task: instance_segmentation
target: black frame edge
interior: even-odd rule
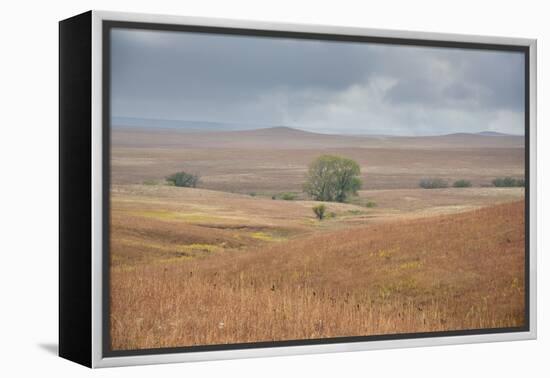
[[[92,54],[92,12],[89,11],[59,22],[59,356],[87,367],[92,367],[92,297],[91,272],[92,238],[91,231],[92,221],[91,192],[92,175],[91,158],[92,126],[91,122]]]

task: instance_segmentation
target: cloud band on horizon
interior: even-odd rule
[[[515,134],[524,134],[524,56],[520,52],[327,41],[166,31],[156,31],[114,28],[111,35],[111,116],[154,119],[187,120],[248,125],[282,125],[317,132],[360,134],[421,135],[490,131]]]

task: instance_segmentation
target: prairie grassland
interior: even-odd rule
[[[265,200],[246,199],[248,210],[258,215],[255,219],[235,219],[236,215],[211,199],[195,205],[219,206],[215,212],[220,219],[210,219],[196,207],[196,218],[178,217],[179,213],[187,214],[191,208],[174,200],[160,199],[149,208],[143,208],[150,199],[145,189],[138,188],[130,201],[127,193],[114,193],[111,281],[111,342],[115,350],[300,339],[431,331],[521,326],[524,322],[524,217],[523,200],[458,213],[361,224],[344,228],[328,226],[321,232],[317,232],[313,222],[305,222],[307,206],[283,201],[271,201],[282,211],[272,212]],[[341,215],[354,208],[343,207],[337,210]],[[179,245],[182,255],[174,255]],[[166,196],[179,196],[167,190]],[[246,213],[245,206],[235,208]]]
[[[214,252],[229,251],[241,251],[266,244],[299,238],[313,233],[324,232],[398,219],[411,219],[444,213],[455,213],[522,199],[524,195],[523,188],[490,188],[442,189],[426,190],[422,189],[367,191],[361,192],[356,204],[326,203],[328,218],[321,222],[317,221],[311,208],[318,203],[314,201],[283,201],[202,189],[141,185],[114,185],[111,191],[111,263],[115,265],[148,263],[163,260],[204,257]],[[366,201],[374,201],[377,207],[369,208],[363,206]]]
[[[332,213],[338,215],[338,221],[316,222],[311,207],[317,202],[311,201],[282,201],[200,189],[171,187],[167,186],[124,185],[113,187],[111,206],[111,265],[123,264],[132,265],[167,260],[204,257],[213,252],[241,251],[251,247],[256,247],[273,242],[280,242],[313,232],[342,227],[346,219],[358,217],[353,211],[363,212],[363,208],[348,204],[330,204],[329,208]]]
[[[519,136],[485,136],[462,134],[428,137],[403,137],[322,135],[286,128],[211,133],[122,128],[112,130],[111,171],[111,342],[115,350],[400,333],[519,326],[524,323],[524,188],[489,188],[494,177],[524,177],[524,138]],[[364,189],[347,204],[327,203],[327,218],[319,222],[311,210],[316,201],[307,201],[302,191],[308,164],[325,152],[350,158],[360,163]],[[181,170],[201,175],[200,189],[163,186],[165,176]],[[472,188],[418,189],[419,180],[428,177],[452,181],[465,178],[473,183]]]
[[[477,135],[465,135],[422,137],[390,137],[326,135],[285,128],[274,128],[261,130],[222,132],[180,132],[176,130],[130,129],[115,129],[112,134],[113,141],[112,158],[112,182],[116,184],[139,184],[147,180],[163,181],[165,176],[183,170],[201,174],[201,188],[238,193],[264,193],[269,196],[286,191],[301,192],[308,165],[320,155],[328,153],[352,159],[360,164],[364,189],[415,189],[422,178],[435,177],[450,181],[462,179],[470,180],[474,186],[491,185],[491,181],[496,177],[510,176],[519,178],[524,176],[524,138],[517,136],[499,136],[481,137]]]
[[[416,216],[459,212],[500,203],[516,201],[524,197],[525,188],[506,188],[484,187],[482,188],[464,188],[422,189],[363,190],[359,192],[358,198],[353,199],[353,203],[364,205],[369,201],[375,203],[380,212],[403,215],[408,214]]]

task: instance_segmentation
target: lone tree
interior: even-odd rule
[[[178,172],[166,177],[166,181],[178,187],[196,187],[199,181],[199,176],[195,174],[188,173],[181,171],[183,172]]]
[[[343,202],[347,199],[349,195],[355,195],[361,186],[360,173],[360,167],[356,162],[350,159],[331,155],[323,155],[313,161],[309,167],[304,191],[315,200],[320,201]]]
[[[312,209],[316,216],[319,220],[323,220],[326,210],[326,206],[322,204],[315,206]]]

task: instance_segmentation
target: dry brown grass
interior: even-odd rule
[[[523,198],[523,188],[481,188],[424,190],[418,189],[363,191],[356,202],[375,201],[377,205],[374,209],[351,204],[332,203],[326,204],[328,213],[336,215],[321,222],[317,221],[311,208],[319,203],[312,201],[292,201],[274,200],[202,189],[139,185],[115,185],[111,191],[111,207],[112,261],[113,265],[147,263],[160,259],[167,260],[184,257],[202,257],[221,250],[241,250],[259,246],[271,241],[282,241],[299,237],[316,232],[322,232],[397,219],[409,219],[444,213],[455,213]]]
[[[469,179],[474,186],[489,185],[494,178],[503,176],[522,177],[524,173],[524,137],[480,137],[475,135],[459,137],[369,137],[315,134],[289,131],[271,132],[267,131],[186,133],[173,130],[155,130],[115,129],[112,133],[112,182],[118,184],[139,184],[146,180],[163,180],[165,176],[182,170],[199,173],[202,181],[199,187],[215,190],[244,193],[255,192],[268,195],[289,191],[301,191],[308,166],[317,156],[328,153],[350,158],[360,164],[363,177],[364,189],[390,189],[417,188],[420,180],[427,177],[441,178],[452,182],[459,179]]]
[[[112,248],[112,258],[117,260],[119,251],[125,251],[127,262],[111,264],[111,328],[112,348],[116,350],[348,336],[520,326],[524,323],[524,220],[523,201],[456,214],[391,222],[309,234],[282,242],[252,244],[245,250],[238,250],[239,237],[235,239],[235,246],[201,258],[159,259],[147,264],[133,264],[130,246]],[[123,227],[119,221],[118,228],[139,241],[156,227],[145,224],[141,228]],[[161,238],[173,237],[176,244],[192,240],[179,240],[179,230],[165,231]],[[212,244],[212,240],[192,239],[198,245],[201,240]],[[213,232],[211,237],[227,237]],[[149,247],[142,246],[144,254]]]

